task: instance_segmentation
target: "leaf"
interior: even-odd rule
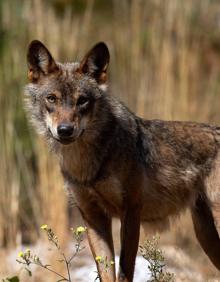
[[[56,261],[60,262],[64,262],[64,259],[59,259]]]
[[[97,275],[94,281],[94,282],[100,279],[100,277],[97,271],[94,271]]]
[[[6,281],[11,282],[19,282],[20,281],[18,276],[14,276],[10,278],[6,278]]]
[[[32,272],[27,268],[24,269],[28,272],[29,277],[33,276],[32,275]]]

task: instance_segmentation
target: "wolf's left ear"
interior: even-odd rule
[[[106,73],[110,58],[109,52],[108,48],[105,43],[101,42],[97,44],[86,54],[86,55],[80,64],[79,71],[83,73],[88,75],[96,80],[99,84],[103,84],[107,81],[107,77]]]
[[[35,82],[43,75],[44,76],[57,70],[58,70],[58,67],[55,62],[52,56],[46,47],[40,41],[36,40],[35,40],[30,43],[27,54],[27,58],[29,71],[28,78],[29,76],[30,81]]]

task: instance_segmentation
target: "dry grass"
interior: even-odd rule
[[[0,170],[1,174],[0,191],[0,246],[8,247],[23,242],[35,242],[39,236],[38,227],[43,223],[49,223],[62,238],[70,219],[67,212],[68,206],[56,160],[48,152],[44,141],[35,136],[25,117],[23,106],[23,87],[26,82],[26,49],[29,42],[33,39],[43,40],[56,59],[70,61],[79,60],[90,46],[100,40],[106,41],[110,48],[111,54],[110,79],[111,83],[111,92],[122,100],[142,117],[153,118],[190,120],[219,123],[220,117],[219,111],[220,99],[219,91],[220,81],[220,37],[219,16],[220,6],[218,1],[205,0],[201,1],[181,0],[136,0],[108,1],[104,4],[97,0],[89,1],[64,1],[22,0],[10,1],[2,0],[0,4],[0,108],[1,112],[0,127]],[[189,235],[182,235],[177,231],[172,237],[172,242],[198,249]]]

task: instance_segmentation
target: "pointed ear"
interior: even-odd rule
[[[106,71],[107,73],[107,68],[109,63],[110,57],[108,48],[105,43],[101,42],[97,44],[96,44],[86,55],[82,61],[81,60],[79,71],[83,73],[88,75],[96,80],[99,84],[103,84],[106,82],[107,78]]]
[[[39,41],[35,40],[30,43],[27,54],[28,67],[29,71],[28,76],[30,80],[30,81],[35,82],[39,79],[41,75],[48,75],[48,74],[58,70],[58,67],[55,62],[47,48]]]

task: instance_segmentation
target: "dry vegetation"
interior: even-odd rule
[[[57,234],[63,238],[71,219],[69,215],[74,211],[68,205],[56,160],[49,155],[44,142],[34,134],[33,129],[28,125],[23,108],[23,87],[26,82],[26,49],[29,42],[33,39],[43,40],[58,61],[77,61],[96,41],[105,41],[109,45],[111,53],[110,78],[111,84],[111,92],[122,100],[134,111],[146,118],[154,118],[201,121],[220,124],[220,3],[216,0],[134,0],[130,1],[64,0],[16,0],[12,1],[2,0],[0,4],[0,157],[0,171],[1,175],[0,188],[0,247],[12,247],[20,243],[34,243],[40,235],[38,231],[41,224],[46,223],[53,227]],[[200,256],[202,271],[208,275],[215,273],[195,243],[189,230],[189,220],[183,219],[181,228],[177,228],[175,232],[165,234],[163,241],[170,244],[174,242],[185,247],[193,257]]]

